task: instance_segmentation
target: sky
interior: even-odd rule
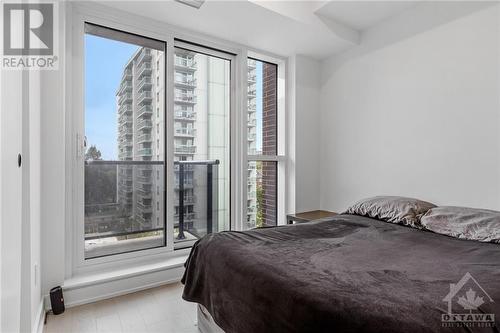
[[[117,160],[117,117],[116,92],[120,84],[125,65],[139,47],[135,45],[86,34],[85,39],[85,132],[87,139],[87,148],[94,144],[101,152],[102,160]],[[257,151],[262,151],[262,73],[263,69],[262,62],[257,61],[256,74],[257,127],[256,146]]]
[[[95,144],[100,151],[104,160],[117,160],[117,110],[115,94],[119,86],[124,68],[127,62],[139,47],[135,45],[94,36],[86,34],[85,39],[85,130],[87,140],[87,147]]]

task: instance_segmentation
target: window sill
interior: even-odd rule
[[[114,281],[131,278],[133,277],[171,269],[175,268],[182,267],[187,259],[189,252],[188,251],[177,256],[166,259],[156,262],[143,265],[139,265],[131,267],[123,268],[105,272],[85,274],[80,274],[65,280],[62,288],[67,291],[92,286]]]

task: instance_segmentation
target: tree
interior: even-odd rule
[[[100,150],[97,149],[95,145],[91,145],[87,150],[87,151],[85,155],[85,160],[102,160]]]

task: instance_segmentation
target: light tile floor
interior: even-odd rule
[[[44,327],[44,333],[103,332],[125,332],[143,333],[149,332],[176,333],[194,333],[198,332],[196,324],[196,304],[184,301],[181,296],[183,287],[180,283],[176,283],[118,297],[89,304],[66,309],[65,313],[57,316],[49,315],[47,319],[47,323]]]

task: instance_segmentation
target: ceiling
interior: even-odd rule
[[[317,10],[315,13],[337,21],[359,31],[362,31],[371,27],[386,19],[394,16],[415,6],[419,2],[415,1],[332,1],[325,4]]]
[[[207,0],[199,10],[171,0],[163,1],[102,1],[98,2],[111,7],[150,18],[193,31],[220,38],[284,56],[299,54],[310,56],[317,59],[323,59],[359,44],[363,31],[391,17],[399,14],[417,5],[417,1],[286,1],[240,0],[227,1]]]

